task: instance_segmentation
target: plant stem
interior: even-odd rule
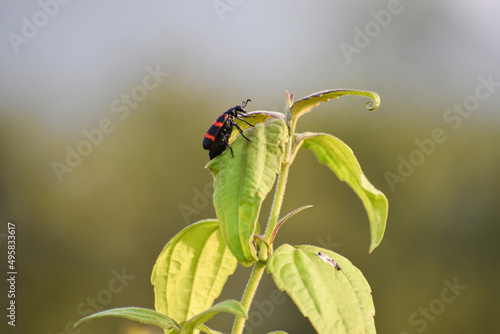
[[[265,269],[266,264],[260,261],[255,264],[246,287],[241,301],[241,305],[246,312],[248,314],[252,301]],[[234,334],[242,334],[245,324],[246,319],[243,317],[236,317],[233,327],[232,332]]]
[[[292,142],[296,124],[295,118],[292,122],[291,127],[289,133],[289,139],[286,143],[285,148],[284,160],[282,163],[281,170],[278,177],[277,185],[270,215],[264,238],[270,246],[272,248],[271,240],[278,221],[281,208],[283,200],[290,166],[291,162],[290,157],[291,159]]]
[[[279,215],[284,194],[289,167],[288,162],[283,162],[281,171],[278,178],[278,182],[273,203],[272,206],[271,213],[264,238],[268,244],[272,237],[274,229],[276,226]],[[248,313],[255,293],[266,266],[266,263],[260,261],[255,264],[244,292],[241,302],[244,310]],[[233,327],[232,334],[242,334],[246,319],[242,317],[236,317]],[[289,157],[289,150],[288,152],[285,157]],[[272,245],[268,246],[272,248]]]
[[[264,238],[271,248],[272,252],[272,244],[270,244],[279,216],[284,196],[289,169],[291,162],[290,160],[291,154],[293,134],[295,130],[296,119],[293,119],[289,133],[289,139],[285,145],[285,151],[284,158],[278,178],[275,194]],[[265,269],[267,263],[259,261],[255,265],[253,269],[241,300],[241,305],[248,315],[248,313],[253,299]],[[231,334],[242,334],[245,324],[246,319],[242,317],[236,317]]]
[[[283,162],[281,171],[278,177],[278,181],[274,199],[266,231],[264,238],[269,245],[278,220],[284,196],[289,169],[289,165],[287,162]]]

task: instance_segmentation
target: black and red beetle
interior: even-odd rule
[[[228,141],[232,131],[233,126],[235,126],[243,137],[250,142],[250,140],[244,135],[242,130],[234,120],[238,119],[253,127],[254,126],[241,117],[252,117],[245,115],[245,106],[252,100],[248,99],[242,102],[242,106],[236,106],[221,114],[211,126],[205,135],[203,142],[203,147],[205,150],[209,150],[209,157],[212,159],[223,153],[228,146],[234,158],[232,147],[229,145]]]

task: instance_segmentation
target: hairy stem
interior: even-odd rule
[[[295,130],[296,120],[293,119],[289,134],[289,139],[285,145],[285,153],[278,179],[274,198],[264,238],[271,249],[270,250],[272,253],[272,245],[271,243],[278,220],[284,196],[289,169],[291,163],[290,159],[291,155],[293,134]],[[244,292],[241,302],[243,308],[248,315],[250,307],[266,266],[266,263],[260,261],[255,264]],[[246,319],[242,317],[236,317],[231,334],[242,334],[245,324]]]
[[[292,120],[292,122],[289,134],[289,138],[285,145],[285,152],[284,159],[281,166],[281,170],[278,177],[277,185],[274,198],[270,215],[265,235],[265,239],[272,249],[272,243],[273,233],[276,227],[279,217],[283,200],[290,166],[291,164],[291,156],[293,135],[295,130],[296,120]]]
[[[242,307],[246,312],[248,314],[254,296],[263,274],[265,269],[266,265],[265,263],[258,261],[254,266],[248,282],[243,295],[241,302]],[[232,331],[233,334],[242,334],[245,324],[246,318],[237,316],[235,320]]]
[[[285,161],[282,165],[281,171],[278,177],[278,181],[274,199],[266,231],[264,238],[269,245],[278,221],[284,196],[289,169],[289,163]]]

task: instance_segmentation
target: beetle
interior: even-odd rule
[[[244,108],[252,100],[248,99],[243,101],[241,106],[236,106],[227,110],[226,112],[222,113],[210,127],[205,135],[203,142],[203,147],[205,150],[209,150],[209,156],[211,160],[223,153],[228,146],[231,151],[231,154],[234,158],[233,150],[228,141],[232,132],[233,126],[237,128],[241,135],[247,140],[251,142],[243,133],[242,129],[240,127],[234,120],[238,119],[253,127],[253,125],[246,121],[243,117],[253,117],[251,116],[245,115],[246,111]]]

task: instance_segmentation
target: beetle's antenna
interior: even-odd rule
[[[247,99],[246,101],[242,101],[242,108],[245,108],[249,101],[250,103],[251,101],[251,99]]]

